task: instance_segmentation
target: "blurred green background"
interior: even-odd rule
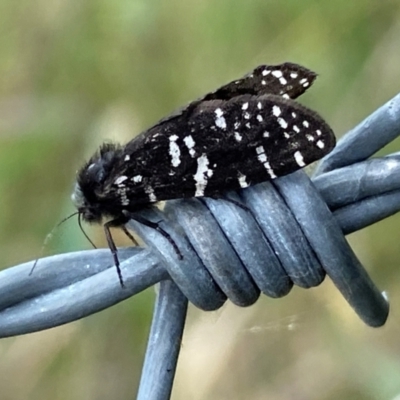
[[[76,170],[105,138],[125,142],[174,109],[264,63],[297,62],[320,73],[319,80],[300,101],[322,114],[340,136],[400,91],[400,2],[385,0],[322,1],[222,0],[115,0],[62,0],[1,0],[0,7],[0,224],[1,267],[7,267],[38,257],[45,236],[62,217],[73,211],[70,196]],[[294,289],[290,295],[278,301],[262,297],[255,306],[243,310],[228,304],[217,312],[203,313],[191,307],[173,394],[173,399],[393,399],[400,391],[400,245],[399,217],[395,216],[349,237],[354,249],[379,287],[388,292],[392,305],[391,315],[385,327],[377,329],[368,328],[360,321],[328,280],[314,290]],[[0,396],[1,400],[44,399],[122,399],[135,398],[151,315],[154,292],[150,290],[113,308],[81,321],[48,331],[0,341]],[[89,247],[73,219],[59,229],[46,253],[76,250]],[[104,243],[101,228],[88,230],[97,243]],[[381,153],[400,150],[398,141]]]

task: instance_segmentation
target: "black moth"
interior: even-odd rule
[[[292,100],[302,94],[315,81],[316,73],[290,62],[279,65],[261,65],[249,74],[218,89],[191,103],[158,123],[125,145],[104,144],[77,174],[77,182],[72,198],[82,219],[90,223],[101,223],[104,217],[108,219],[104,227],[109,246],[112,252],[120,281],[123,286],[116,248],[110,233],[110,227],[121,227],[127,233],[124,225],[130,218],[156,228],[170,240],[179,256],[179,251],[172,240],[158,225],[142,218],[134,213],[156,202],[171,199],[209,196],[218,197],[226,191],[244,188],[291,173],[323,157],[335,147],[335,136],[325,121],[316,113]]]

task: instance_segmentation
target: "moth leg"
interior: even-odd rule
[[[147,220],[147,219],[137,215],[131,214],[129,214],[129,217],[134,220],[144,225],[154,229],[161,234],[167,239],[174,249],[179,259],[182,260],[183,256],[178,246],[171,236],[162,228],[158,225],[160,224]]]
[[[117,270],[117,272],[121,287],[124,288],[124,284],[122,274],[120,267],[120,263],[118,257],[118,251],[111,233],[110,228],[111,227],[119,226],[119,220],[113,220],[106,222],[103,226],[107,242],[108,245],[111,251],[115,266]]]
[[[139,246],[139,243],[137,241],[128,230],[125,226],[126,225],[123,225],[120,227],[121,229],[125,234],[133,243],[135,246]]]

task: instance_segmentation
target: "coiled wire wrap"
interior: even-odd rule
[[[365,160],[400,134],[400,94],[374,113],[340,140],[335,150],[321,162],[315,176],[311,181],[303,171],[226,196],[235,202],[207,198],[169,201],[163,213],[157,209],[145,210],[141,215],[160,224],[172,237],[185,257],[180,261],[167,239],[154,230],[132,221],[128,224],[150,245],[148,249],[132,248],[119,250],[119,256],[126,288],[121,289],[108,249],[75,252],[41,259],[33,276],[29,276],[32,261],[0,272],[0,336],[4,337],[42,330],[81,318],[117,303],[160,281],[150,337],[137,399],[169,399],[186,315],[188,301],[205,310],[216,310],[228,299],[239,306],[252,305],[262,292],[271,297],[280,297],[288,293],[294,284],[306,288],[319,285],[327,274],[361,319],[371,327],[385,324],[389,309],[388,302],[373,283],[344,238],[344,234],[348,234],[400,211],[400,154],[396,153],[383,158]],[[244,203],[244,209],[233,202]]]

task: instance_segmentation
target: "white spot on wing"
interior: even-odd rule
[[[178,145],[176,142],[179,136],[175,135],[171,135],[169,138],[170,141],[169,146],[169,153],[171,157],[171,162],[173,166],[174,167],[175,167],[179,166],[181,162],[180,157],[181,153]]]
[[[274,70],[276,71],[272,71],[272,75],[276,77],[277,78],[281,78],[283,75],[281,71],[279,70]]]
[[[314,137],[312,135],[308,134],[306,134],[306,139],[311,142],[315,141]]]
[[[247,110],[249,105],[249,103],[247,102],[242,105],[242,110]]]
[[[205,189],[208,183],[208,178],[213,175],[213,171],[208,167],[209,163],[208,158],[206,154],[202,154],[201,156],[197,158],[197,172],[193,175],[195,182],[196,189],[195,193],[195,197],[200,197],[204,196]]]
[[[266,168],[267,172],[271,178],[272,179],[278,178],[277,177],[274,172],[272,168],[271,167],[270,163],[268,161],[264,163],[264,167]]]
[[[262,109],[262,104],[263,103],[259,102],[257,104],[258,109],[262,110],[260,109]]]
[[[300,151],[296,151],[294,154],[294,157],[296,162],[300,167],[304,167],[306,165],[304,161],[303,157]]]
[[[260,146],[256,148],[257,157],[259,161],[263,163],[267,161],[267,157],[265,153],[265,150],[263,146]]]
[[[226,127],[227,127],[225,118],[223,116],[223,111],[219,108],[218,107],[215,111],[216,116],[215,123],[216,126],[222,129],[226,129]]]
[[[189,151],[189,153],[192,158],[194,157],[196,153],[194,149],[195,143],[195,142],[192,136],[190,135],[186,136],[185,136],[183,140]]]
[[[309,126],[309,122],[306,120],[303,121],[303,127],[304,125],[307,129]]]
[[[264,167],[266,168],[267,172],[271,178],[272,179],[276,178],[277,177],[274,172],[269,162],[268,161],[266,153],[265,155],[265,150],[263,146],[258,146],[256,149],[257,157],[260,162],[263,163]]]
[[[290,75],[290,76],[292,79],[296,79],[298,77],[298,73],[296,72],[292,72]]]
[[[131,155],[127,154],[124,159],[124,161],[130,161],[130,156]]]
[[[138,183],[142,182],[143,176],[141,175],[135,175],[132,179],[132,180],[134,183]]]
[[[272,111],[273,115],[277,117],[281,114],[281,110],[279,106],[274,105],[272,109]]]
[[[282,78],[279,78],[279,83],[280,81],[281,85],[286,85],[288,83],[286,79],[284,77],[280,77]]]
[[[239,172],[238,177],[238,181],[241,188],[245,188],[249,186],[249,184],[246,180],[246,175],[243,174]]]
[[[260,122],[264,121],[263,120],[263,118],[260,114],[258,115],[257,116],[257,120]]]
[[[301,132],[300,131],[299,127],[297,125],[293,125],[293,130],[297,133]]]
[[[183,140],[186,146],[190,149],[194,147],[195,143],[193,137],[190,135],[186,136],[185,136]]]
[[[242,139],[242,135],[241,137],[240,133],[235,131],[234,134],[234,138],[235,136],[236,141],[240,142]]]
[[[263,146],[260,146],[256,147],[256,153],[259,154],[264,153],[265,151],[264,147]]]
[[[325,146],[323,141],[319,140],[318,140],[316,144],[319,148],[323,149]]]
[[[279,118],[277,119],[280,126],[284,129],[286,129],[288,127],[288,123],[283,118]]]
[[[271,71],[267,69],[265,69],[262,71],[262,75],[265,76],[266,76],[271,73]]]

